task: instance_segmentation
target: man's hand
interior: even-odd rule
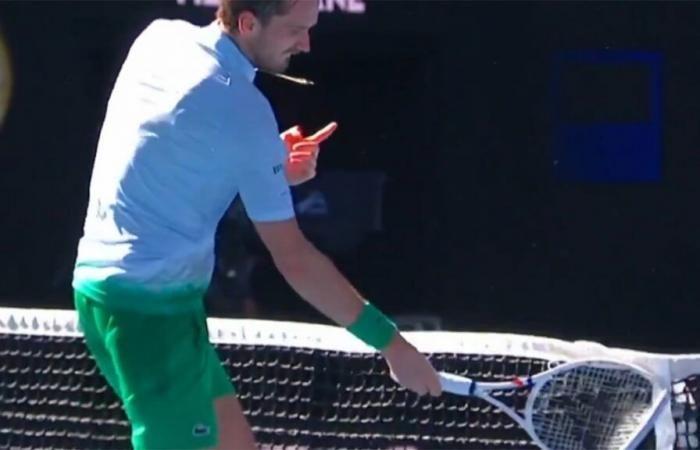
[[[331,122],[323,128],[310,136],[304,137],[299,127],[295,126],[283,132],[280,136],[288,150],[288,157],[285,166],[285,174],[290,185],[298,185],[315,177],[318,156],[320,144],[331,136],[338,126],[336,122]]]
[[[421,396],[427,394],[434,396],[439,396],[442,392],[441,384],[437,373],[425,356],[419,352],[399,334],[397,333],[389,346],[382,352],[389,365],[392,378],[399,383],[405,388],[416,393]]]

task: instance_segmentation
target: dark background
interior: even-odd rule
[[[259,75],[258,83],[275,107],[282,130],[298,123],[309,131],[336,119],[341,127],[322,150],[320,172],[376,170],[386,174],[382,231],[369,233],[355,249],[330,253],[361,291],[389,314],[428,313],[441,316],[448,329],[528,333],[664,351],[697,351],[700,283],[699,134],[700,2],[501,2],[367,0],[366,14],[323,13],[313,36],[312,55],[298,58],[289,72],[315,80],[316,87],[301,87]],[[16,83],[11,109],[0,135],[1,248],[0,295],[5,306],[71,308],[70,271],[81,230],[94,151],[110,88],[132,40],[155,17],[181,17],[205,25],[214,10],[165,2],[0,2],[0,24],[12,52]],[[663,56],[662,157],[661,180],[649,182],[571,182],[552,176],[552,60],[559,51],[656,51]],[[323,320],[292,294],[272,268],[263,266],[253,277],[255,294],[271,317]],[[597,92],[580,92],[581,97],[601,98]]]

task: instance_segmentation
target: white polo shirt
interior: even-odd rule
[[[239,194],[252,221],[276,221],[292,218],[294,213],[289,187],[283,170],[286,153],[273,112],[267,100],[253,84],[255,68],[229,37],[221,32],[217,23],[201,28],[184,21],[158,19],[147,27],[132,45],[112,91],[99,141],[92,175],[88,208],[74,272],[73,287],[94,299],[114,306],[156,312],[173,312],[201,306],[201,298],[210,281],[214,264],[214,238],[218,223],[235,196]]]

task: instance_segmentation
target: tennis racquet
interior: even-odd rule
[[[468,378],[442,372],[440,376],[443,390],[454,394],[479,397],[495,406],[508,415],[524,429],[539,447],[550,450],[595,450],[630,449],[638,445],[653,425],[657,414],[669,399],[669,391],[650,373],[639,367],[620,362],[596,359],[569,362],[530,377],[519,377],[507,382],[477,382]],[[526,397],[524,408],[508,407],[503,401]],[[527,390],[521,395],[512,395]]]

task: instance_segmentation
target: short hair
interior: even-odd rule
[[[217,19],[222,22],[229,32],[234,32],[237,25],[238,18],[241,13],[245,11],[251,12],[265,26],[274,15],[283,15],[289,12],[296,0],[222,0],[218,8],[216,14]]]

